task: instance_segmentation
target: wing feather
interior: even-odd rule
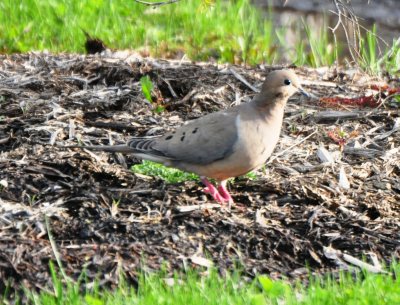
[[[236,115],[235,111],[230,110],[225,112],[212,114],[200,118],[182,126],[173,132],[168,133],[155,141],[154,145],[151,146],[152,150],[164,155],[166,157],[175,161],[201,165],[208,164],[228,156],[233,152],[234,145],[237,140],[238,134],[235,123]]]
[[[127,146],[132,149],[133,153],[139,154],[143,157],[147,155],[152,159],[203,165],[208,164],[226,157],[232,153],[238,136],[237,128],[235,122],[237,115],[237,111],[235,107],[223,112],[213,113],[192,121],[163,136],[149,139],[147,138],[132,138],[127,142]]]

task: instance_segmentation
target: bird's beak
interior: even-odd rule
[[[300,93],[307,97],[307,98],[311,98],[311,94],[306,91],[301,87],[298,88],[298,89]]]

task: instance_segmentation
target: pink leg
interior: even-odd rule
[[[210,194],[213,198],[215,200],[219,203],[224,204],[226,200],[218,191],[208,180],[207,178],[203,177],[201,177],[201,181],[205,184],[206,188],[204,188],[204,192]]]
[[[229,203],[228,204],[230,207],[232,203],[234,203],[233,199],[230,194],[226,188],[226,185],[227,181],[225,180],[223,181],[221,181],[220,185],[218,187],[218,191],[221,196],[226,200],[224,201]]]

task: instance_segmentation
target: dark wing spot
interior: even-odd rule
[[[184,141],[185,137],[184,135],[183,135],[180,140],[183,141]]]
[[[174,136],[170,135],[166,137],[165,140],[169,140],[173,138],[173,137]]]
[[[198,130],[197,126],[192,132],[194,135]]]
[[[186,132],[183,132],[182,135],[185,136]]]
[[[282,93],[278,93],[274,96],[277,98],[279,98],[283,97],[283,94]]]

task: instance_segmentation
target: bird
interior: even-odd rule
[[[92,54],[101,53],[107,50],[108,49],[107,47],[101,39],[94,37],[92,37],[89,33],[82,29],[86,39],[85,44],[85,49],[87,53],[88,54]]]
[[[227,180],[234,177],[241,176],[263,165],[271,155],[279,139],[283,120],[285,106],[289,98],[298,91],[307,97],[311,96],[302,87],[299,79],[293,70],[274,70],[268,74],[262,85],[260,92],[249,102],[240,104],[221,111],[213,112],[193,120],[163,135],[150,138],[146,137],[137,137],[129,139],[125,144],[105,146],[67,146],[71,148],[79,148],[100,151],[125,153],[143,159],[163,164],[168,167],[172,167],[199,175],[200,179],[205,186],[204,192],[210,194],[217,203],[230,206],[235,202],[227,189]],[[216,187],[210,182],[209,178],[216,180]]]

